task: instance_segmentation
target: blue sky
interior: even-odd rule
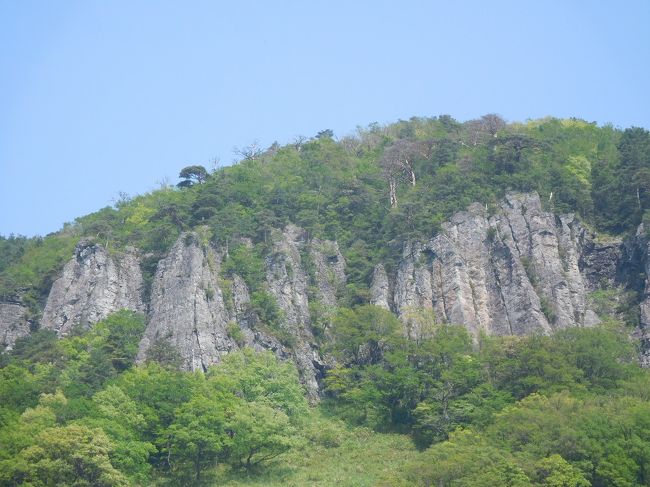
[[[161,181],[177,182],[178,170],[193,163],[209,166],[214,157],[230,164],[235,146],[289,142],[298,135],[310,136],[329,127],[339,136],[353,132],[356,126],[445,113],[464,121],[493,111],[512,121],[546,116],[577,117],[622,127],[650,125],[650,1],[606,1],[316,1],[60,1],[0,0],[0,234],[46,234],[60,228],[63,223],[110,204],[122,191],[132,195],[155,189]]]

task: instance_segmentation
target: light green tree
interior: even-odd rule
[[[115,447],[102,430],[73,424],[65,426],[45,429],[36,437],[33,445],[26,448],[11,462],[5,462],[2,469],[2,481],[10,485],[30,485],[36,487],[74,486],[83,487],[115,487],[128,485],[127,478],[110,463]]]

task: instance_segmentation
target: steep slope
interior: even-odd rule
[[[548,333],[555,329],[577,326],[592,326],[600,321],[588,304],[588,293],[606,283],[613,286],[622,252],[621,241],[602,245],[571,215],[556,216],[543,210],[538,194],[509,194],[491,216],[483,205],[473,204],[467,211],[458,213],[449,222],[444,224],[440,233],[426,244],[406,243],[394,281],[393,308],[402,318],[410,308],[432,308],[440,320],[465,325],[474,334],[520,335],[540,332]],[[372,288],[373,303],[386,308],[389,301],[387,279],[381,266],[375,272]]]
[[[150,346],[158,340],[166,340],[181,354],[184,368],[190,370],[206,370],[209,365],[218,361],[220,357],[236,347],[235,342],[228,335],[227,328],[230,318],[223,299],[223,293],[218,283],[219,263],[219,256],[211,247],[199,244],[197,234],[189,233],[180,237],[165,258],[159,262],[153,285],[150,302],[149,325],[140,346],[140,355],[142,359]]]
[[[278,306],[275,322],[264,322],[256,312],[247,283],[235,272],[225,277],[221,263],[226,251],[215,248],[201,230],[183,233],[157,266],[148,303],[142,302],[142,276],[136,249],[113,255],[98,244],[83,239],[51,289],[41,324],[65,336],[76,323],[86,327],[119,309],[126,308],[147,313],[148,324],[140,346],[139,360],[145,360],[153,345],[164,341],[178,352],[185,370],[205,370],[231,351],[246,346],[261,350],[272,350],[277,356],[295,361],[302,380],[312,400],[318,396],[319,382],[330,359],[323,355],[319,344],[329,339],[328,323],[347,280],[346,262],[336,242],[316,239],[294,224],[271,232],[263,265],[263,281],[255,285]],[[631,259],[642,259],[647,267],[648,243],[640,237],[630,243],[611,239],[603,243],[571,214],[559,216],[544,210],[538,194],[511,194],[492,210],[476,203],[453,216],[436,236],[424,243],[405,241],[399,265],[391,274],[383,264],[376,265],[369,294],[371,303],[393,311],[406,323],[412,309],[432,309],[439,320],[466,326],[472,334],[512,335],[547,334],[562,328],[592,326],[600,321],[590,303],[590,293],[599,289],[627,285],[621,269]],[[2,331],[6,347],[29,330],[19,304],[3,304]],[[646,297],[642,304],[639,337],[648,342],[650,298]],[[628,247],[637,250],[632,258]]]
[[[80,325],[86,328],[117,310],[126,309],[142,312],[146,309],[142,299],[143,281],[138,253],[134,248],[128,248],[125,252],[112,255],[102,246],[88,239],[82,239],[76,247],[74,256],[65,266],[61,275],[53,284],[48,297],[41,322],[42,327],[55,330],[60,334],[67,335],[73,326]]]
[[[148,325],[140,347],[139,359],[143,361],[156,341],[165,340],[178,351],[186,370],[206,370],[209,365],[219,362],[223,355],[244,346],[271,350],[280,357],[293,359],[298,367],[302,380],[310,395],[315,398],[318,390],[319,369],[324,367],[311,328],[308,291],[311,282],[302,262],[300,252],[306,250],[314,262],[317,293],[324,304],[335,306],[337,283],[344,281],[343,267],[344,261],[335,243],[316,241],[308,243],[302,230],[290,225],[281,232],[275,232],[273,249],[266,259],[266,288],[277,304],[282,316],[279,326],[280,336],[291,337],[291,346],[283,345],[266,323],[262,323],[251,305],[250,291],[242,278],[235,273],[229,281],[221,277],[221,255],[209,244],[200,242],[199,234],[191,232],[181,236],[164,259],[158,265],[149,305]],[[328,248],[333,255],[323,255],[322,248]],[[225,298],[226,293],[231,298],[229,304]]]
[[[25,318],[29,310],[20,304],[16,303],[0,303],[0,351],[12,349],[15,342],[18,338],[28,335],[30,331],[29,321]]]

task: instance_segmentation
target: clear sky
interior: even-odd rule
[[[102,0],[60,1],[0,0],[0,234],[46,234],[60,228],[63,223],[111,204],[121,191],[132,195],[152,190],[162,181],[176,182],[180,168],[193,164],[209,165],[214,158],[230,164],[234,146],[246,146],[257,140],[263,146],[291,141],[297,135],[311,136],[328,127],[340,136],[353,132],[356,126],[446,113],[462,121],[495,111],[511,122],[546,116],[576,117],[622,127],[650,125],[650,1],[523,1],[351,1],[220,1]]]

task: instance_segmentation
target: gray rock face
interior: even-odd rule
[[[73,326],[79,324],[86,328],[114,312],[124,308],[141,312],[145,309],[142,299],[142,291],[143,281],[137,253],[132,249],[112,257],[101,245],[85,239],[77,245],[73,259],[65,265],[61,277],[54,282],[48,297],[41,322],[42,327],[55,330],[61,335],[67,334]]]
[[[311,400],[315,400],[318,396],[318,378],[324,365],[321,357],[317,350],[313,334],[310,326],[311,322],[308,299],[308,288],[309,280],[303,266],[300,251],[307,245],[306,236],[303,230],[293,225],[288,225],[282,233],[278,232],[274,235],[273,251],[266,259],[266,279],[269,292],[275,299],[284,316],[281,325],[284,329],[295,341],[293,348],[293,355],[303,383]],[[321,293],[325,294],[329,293],[329,288],[323,286]]]
[[[165,259],[159,262],[152,288],[149,321],[140,345],[139,360],[145,359],[147,350],[158,340],[167,340],[180,354],[183,360],[183,367],[187,370],[206,370],[208,366],[218,362],[223,355],[237,348],[237,344],[228,334],[228,326],[232,318],[226,308],[219,282],[220,258],[211,247],[200,245],[196,234],[189,233],[181,236],[173,246]]]
[[[465,325],[475,337],[482,332],[493,335],[544,333],[571,326],[594,326],[600,319],[589,307],[588,294],[593,290],[621,285],[621,263],[629,252],[620,240],[599,241],[571,215],[558,216],[543,210],[537,194],[509,194],[492,215],[478,203],[452,217],[439,234],[426,243],[406,242],[397,271],[389,276],[381,263],[375,267],[370,293],[372,303],[395,312],[404,322],[406,335],[415,338],[426,330],[417,328],[429,318],[411,321],[411,311],[432,310],[438,320]],[[151,347],[160,340],[166,341],[180,353],[185,370],[205,370],[231,351],[246,346],[259,350],[272,350],[278,357],[294,360],[311,400],[317,400],[321,375],[326,366],[313,333],[318,330],[319,341],[328,336],[327,325],[320,327],[337,305],[337,292],[346,284],[345,261],[336,242],[309,239],[305,231],[291,224],[272,233],[272,251],[265,257],[265,289],[277,304],[281,314],[274,330],[253,311],[249,289],[243,279],[236,274],[227,279],[220,275],[221,255],[192,232],[182,235],[159,264],[152,286],[147,327],[137,358],[144,360]],[[79,243],[74,256],[52,288],[41,323],[64,335],[76,322],[87,326],[122,308],[144,311],[145,307],[141,298],[142,282],[137,251],[129,251],[114,257],[98,245],[86,240]],[[5,347],[30,330],[21,305],[0,304],[0,339]],[[650,279],[646,281],[646,294],[641,306],[641,325],[638,335],[650,350]],[[644,257],[646,275],[650,275],[650,242],[639,237],[632,247]],[[319,302],[313,318],[310,314],[310,299]],[[644,358],[650,366],[650,351]],[[633,265],[631,274],[640,272]]]
[[[272,253],[266,259],[266,278],[269,291],[275,298],[284,315],[284,319],[289,331],[309,341],[313,338],[308,326],[310,322],[310,318],[308,306],[308,276],[303,268],[300,251],[306,244],[306,236],[303,230],[293,225],[288,225],[282,233],[278,232],[275,233]]]
[[[391,309],[390,302],[391,302],[390,293],[390,286],[387,274],[383,265],[379,264],[375,266],[370,292],[371,298],[371,303],[382,308],[389,310]]]
[[[282,343],[260,320],[251,306],[249,289],[243,279],[235,274],[229,282],[220,279],[220,255],[209,246],[201,246],[195,233],[183,234],[158,266],[152,289],[148,325],[140,345],[138,360],[144,360],[150,347],[159,340],[165,340],[179,352],[186,370],[205,370],[211,365],[219,362],[225,354],[242,347],[251,347],[257,350],[272,350],[278,357],[294,359],[310,398],[315,399],[318,393],[318,367],[322,367],[322,360],[316,348],[311,330],[308,297],[309,278],[301,261],[301,250],[307,250],[314,263],[314,272],[324,280],[326,274],[330,280],[317,287],[319,298],[329,305],[335,305],[337,286],[345,282],[343,258],[335,243],[318,241],[316,246],[307,247],[306,236],[299,227],[289,226],[282,232],[277,232],[272,252],[266,259],[266,286],[269,293],[276,301],[283,316],[279,324],[284,334],[293,338],[291,347]],[[225,284],[230,287],[229,300],[227,304],[223,290]]]
[[[29,323],[26,318],[27,310],[24,306],[16,303],[0,303],[0,351],[11,350],[18,338],[28,335],[30,331]]]
[[[641,345],[640,350],[640,361],[642,366],[646,367],[650,367],[650,277],[650,242],[645,235],[645,230],[641,224],[637,232],[637,240],[638,246],[642,251],[641,258],[644,264],[645,276],[645,282],[643,298],[640,304],[640,321],[638,329],[635,334],[640,341]]]
[[[289,351],[282,345],[278,339],[269,334],[264,332],[259,325],[259,319],[250,306],[250,296],[248,288],[242,278],[234,274],[232,282],[232,292],[235,321],[241,331],[241,341],[238,345],[252,348],[258,351],[270,350],[276,354],[280,358],[286,358],[290,357]]]
[[[338,290],[345,285],[346,280],[345,271],[345,260],[339,249],[337,242],[314,239],[310,242],[310,256],[314,266],[314,277],[319,301],[326,306],[332,307],[336,306],[336,295]]]
[[[473,204],[467,211],[456,214],[431,241],[425,244],[410,243],[405,246],[395,281],[394,309],[402,318],[411,309],[432,309],[440,320],[464,325],[476,336],[481,332],[499,335],[512,334],[549,333],[553,330],[573,326],[591,326],[598,322],[597,315],[587,307],[587,292],[606,282],[613,282],[616,277],[616,267],[620,260],[620,243],[598,244],[587,230],[571,215],[556,216],[543,210],[537,194],[509,194],[491,217],[481,205]],[[386,296],[387,282],[380,269],[376,269],[372,292],[372,302],[385,308],[389,302]]]

